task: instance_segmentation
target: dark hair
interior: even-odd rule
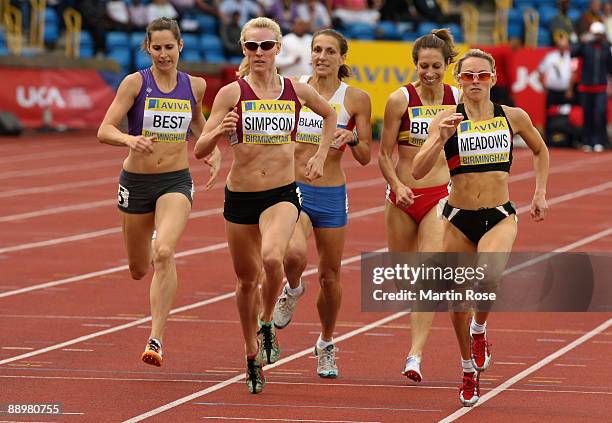
[[[436,49],[440,50],[444,58],[446,65],[451,64],[454,60],[458,53],[455,49],[453,36],[448,28],[432,30],[430,34],[424,35],[418,38],[413,45],[412,54],[413,61],[415,65],[418,63],[418,55],[421,49],[428,48]]]
[[[323,29],[314,33],[312,38],[311,45],[311,50],[314,45],[314,41],[318,36],[323,35],[331,36],[337,40],[340,48],[340,52],[341,56],[345,56],[348,52],[348,43],[346,38],[339,32],[335,30],[331,29]],[[351,76],[351,71],[349,66],[343,63],[338,70],[338,79],[342,80]]]
[[[159,31],[167,30],[171,31],[175,38],[178,43],[181,39],[181,34],[179,26],[176,20],[165,17],[161,17],[152,21],[146,28],[146,32],[145,37],[141,45],[141,51],[148,52],[147,48],[150,43],[151,37],[152,32]]]

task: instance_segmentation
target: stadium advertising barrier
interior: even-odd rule
[[[353,76],[348,83],[365,91],[370,94],[372,101],[372,114],[374,119],[383,119],[386,101],[389,95],[400,86],[417,79],[416,72],[412,59],[412,49],[413,43],[402,42],[358,41],[349,41],[349,53],[347,59],[347,63],[353,71]],[[523,108],[531,117],[535,125],[544,126],[544,114],[545,100],[543,88],[538,78],[537,67],[550,48],[524,48],[512,52],[508,65],[510,79],[509,83],[516,106]],[[444,80],[448,84],[457,85],[453,77],[454,65],[451,65]],[[459,58],[471,47],[465,44],[458,44]]]
[[[0,68],[0,78],[3,82],[3,88],[0,92],[0,110],[7,110],[13,112],[26,128],[38,128],[46,126],[77,128],[93,128],[98,127],[114,97],[115,93],[114,83],[119,76],[113,72],[104,72],[91,69],[47,69],[25,68]]]

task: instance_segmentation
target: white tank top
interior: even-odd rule
[[[304,105],[303,105],[300,111],[296,139],[297,142],[312,144],[319,144],[321,139],[323,123],[323,118]],[[336,112],[337,116],[337,128],[347,128],[350,118],[345,106],[345,96],[348,85],[341,81],[340,85],[328,102]],[[311,75],[304,75],[300,77],[299,82],[304,83],[308,83]]]

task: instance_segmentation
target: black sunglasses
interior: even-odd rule
[[[247,50],[252,51],[257,51],[257,50],[260,46],[262,50],[266,51],[270,50],[277,44],[277,40],[265,40],[263,41],[245,41],[244,40],[243,45]]]

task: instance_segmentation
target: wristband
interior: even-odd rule
[[[353,131],[353,140],[347,143],[350,147],[354,147],[358,145],[359,144],[359,140],[356,131]]]

